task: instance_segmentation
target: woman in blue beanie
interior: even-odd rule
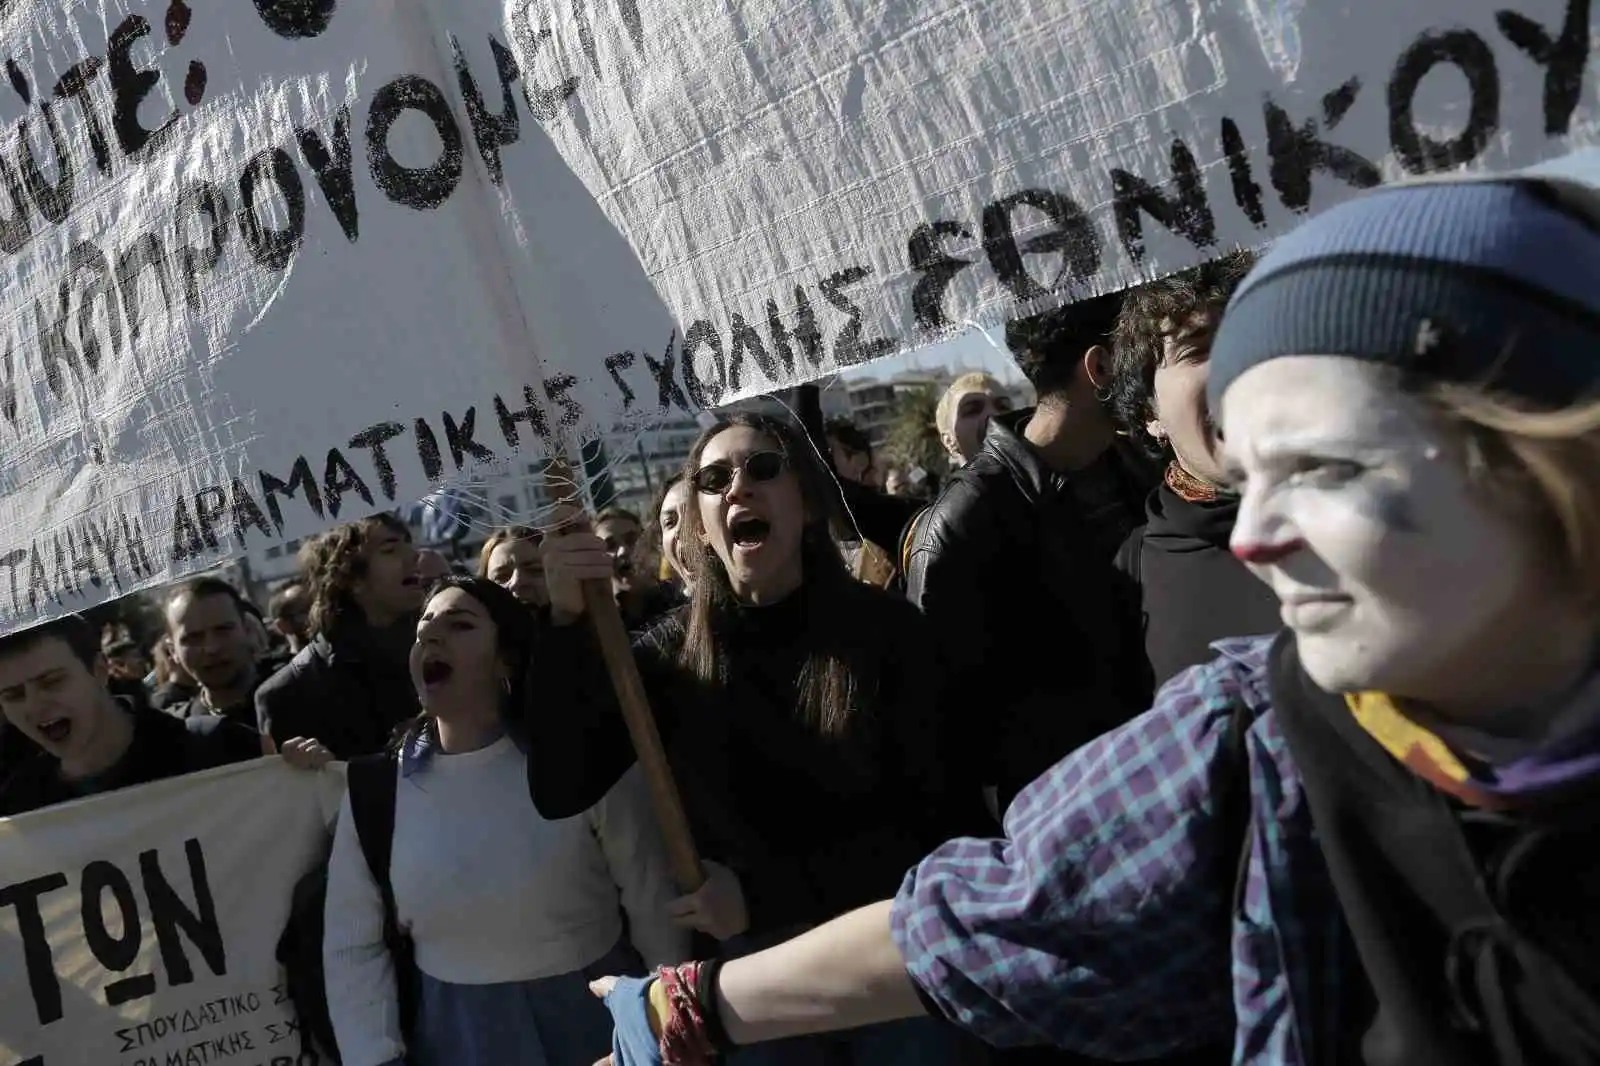
[[[731,1046],[933,1012],[999,1046],[1047,1044],[1102,1059],[1152,1059],[1232,1037],[1236,1064],[1573,1066],[1600,1062],[1600,213],[1590,189],[1556,180],[1498,178],[1388,186],[1324,213],[1278,242],[1236,292],[1213,348],[1208,398],[1221,420],[1230,479],[1243,498],[1231,548],[1281,599],[1281,634],[1220,643],[1216,660],[1173,678],[1146,715],[1065,758],[1016,799],[1002,841],[952,840],[911,870],[895,900],[858,910],[780,947],[721,967],[688,964],[648,982],[600,983],[617,1021],[616,1066],[701,1062]]]

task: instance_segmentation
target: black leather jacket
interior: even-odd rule
[[[1131,445],[1120,440],[1088,470],[1067,476],[1051,470],[1021,435],[1032,409],[991,419],[982,450],[951,478],[927,514],[915,523],[907,553],[907,594],[934,625],[941,663],[950,676],[950,731],[964,735],[982,785],[998,785],[1002,803],[1070,751],[1148,707],[1151,693],[1136,602],[1114,565],[1117,548],[1143,517],[1143,502],[1159,473]]]

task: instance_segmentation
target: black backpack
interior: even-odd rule
[[[399,929],[390,874],[397,778],[395,758],[383,755],[350,760],[347,769],[347,785],[355,830],[370,872],[382,895],[384,910],[384,941],[394,965],[403,1033],[409,1038],[416,1015],[416,974],[411,940]],[[276,955],[285,972],[285,990],[298,1018],[303,1046],[339,1064],[340,1060],[326,998],[323,959],[324,915],[328,878],[328,860],[326,856],[293,888],[289,918],[277,944]]]

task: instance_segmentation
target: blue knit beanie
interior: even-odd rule
[[[1215,411],[1229,385],[1250,367],[1282,355],[1338,355],[1382,362],[1423,378],[1479,385],[1550,408],[1594,398],[1600,390],[1600,227],[1562,200],[1563,185],[1511,178],[1397,185],[1374,190],[1316,216],[1277,241],[1236,290],[1212,347],[1207,398]]]

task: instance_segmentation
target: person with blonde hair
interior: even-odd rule
[[[1235,292],[1211,350],[1209,406],[1221,419],[1226,479],[1242,496],[1231,549],[1279,597],[1284,630],[1273,636],[1223,641],[1215,659],[1170,681],[1147,714],[1065,758],[1025,791],[1008,813],[1004,841],[952,840],[911,870],[894,900],[866,907],[784,945],[707,973],[691,964],[651,983],[602,984],[618,1023],[619,1066],[655,1061],[651,1019],[668,1020],[677,1064],[702,1061],[705,1050],[938,1012],[996,1045],[1044,1043],[1103,1059],[1140,1060],[1227,1039],[1238,1064],[1360,1063],[1364,1066],[1577,1066],[1600,1061],[1600,390],[1600,211],[1593,191],[1549,176],[1399,184],[1329,209],[1278,241]]]
[[[964,465],[981,449],[989,420],[996,415],[1009,413],[1013,408],[1011,397],[999,381],[987,372],[968,372],[957,377],[946,390],[936,406],[935,417],[936,428],[954,466]]]

